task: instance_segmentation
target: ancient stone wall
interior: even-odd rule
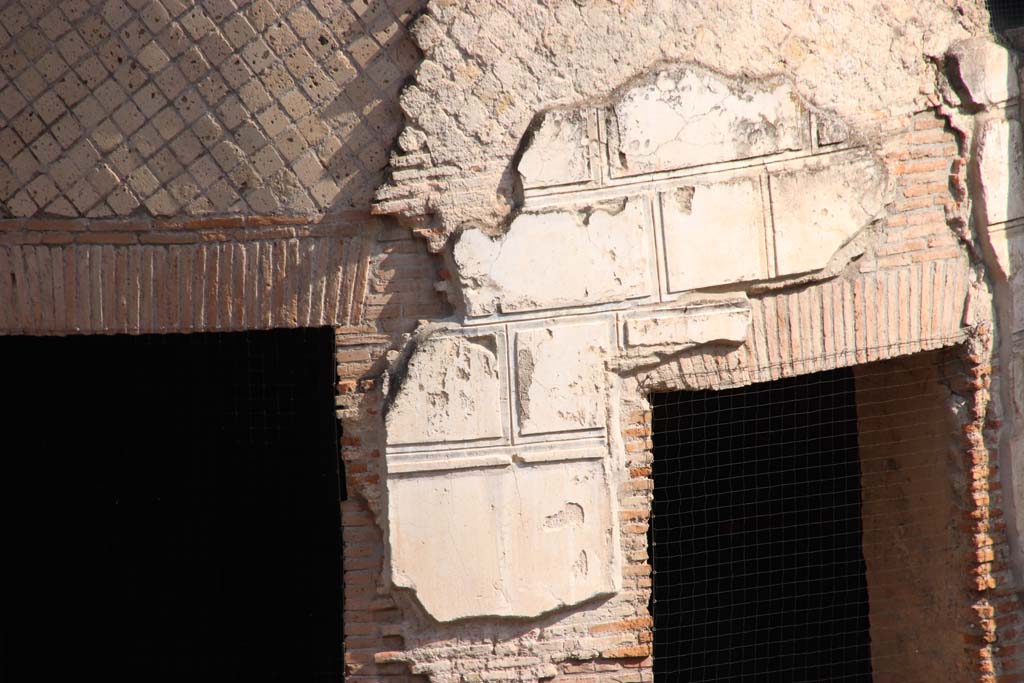
[[[1019,62],[988,37],[983,2],[816,3],[757,0],[748,3],[483,0],[465,3],[423,2],[308,0],[109,0],[54,2],[7,1],[0,15],[0,334],[171,332],[332,325],[338,340],[338,405],[350,499],[343,505],[346,669],[352,681],[651,680],[650,570],[646,537],[651,486],[650,392],[734,386],[954,346],[964,349],[964,383],[952,392],[962,438],[946,444],[961,458],[957,529],[968,544],[957,606],[946,613],[961,643],[944,651],[969,680],[1017,680],[1020,607],[1011,571],[1019,562],[1021,396],[1020,284],[1021,170]]]
[[[823,171],[816,154],[738,161],[725,168],[644,178],[619,188],[585,178],[540,195],[540,209],[531,210],[531,194],[505,234],[492,238],[465,231],[453,241],[451,290],[467,315],[462,325],[424,327],[392,365],[388,388],[386,461],[391,578],[433,618],[403,627],[406,650],[381,657],[438,680],[469,680],[493,675],[529,680],[539,676],[605,671],[617,678],[639,664],[638,681],[650,664],[649,579],[645,537],[650,484],[645,395],[669,388],[724,387],[892,357],[953,344],[979,333],[978,308],[987,302],[981,261],[958,231],[956,203],[948,179],[959,174],[957,137],[939,116],[927,111],[896,128],[874,150],[825,152],[837,167]],[[771,206],[774,175],[813,178],[837,172],[825,202],[802,210],[842,212],[844,155],[854,155],[862,170],[853,188],[885,194],[878,223],[859,194],[854,200],[862,222],[803,272],[768,275],[786,241]],[[738,227],[758,226],[753,239],[733,239],[722,269],[709,268],[700,292],[673,291],[665,272],[685,259],[669,253],[669,230],[715,225],[728,237],[731,216],[745,211]],[[508,574],[504,568],[522,565],[522,536],[538,548],[549,519],[562,521],[578,506],[578,531],[546,558],[548,573],[528,591],[504,589],[502,579],[530,585],[530,573]],[[469,518],[491,530],[488,556],[499,560],[473,565],[451,559],[472,556],[475,534],[455,534],[440,553],[423,552],[450,523],[419,521],[425,495],[447,519]],[[577,579],[582,545],[592,577],[598,534],[618,512],[622,573],[598,564],[600,585],[590,584],[589,598],[603,600],[598,610],[573,590],[588,586]],[[703,193],[735,188],[743,174],[765,179],[747,183],[763,191],[747,210],[735,195],[716,219],[686,223]],[[586,493],[563,486],[553,490],[529,476],[531,469],[553,461],[594,487]],[[573,239],[574,223],[579,236],[556,252],[578,255],[567,264],[512,242],[519,229],[534,233],[533,241]],[[958,633],[972,633],[977,583],[965,565]],[[575,600],[581,607],[539,617],[540,630],[525,630],[492,618],[504,615],[530,617]],[[949,654],[976,675],[994,658],[982,659],[976,649]],[[429,405],[429,418],[409,444],[406,414]],[[641,237],[624,244],[599,237],[614,222]],[[456,592],[429,579],[442,574],[457,577],[454,584],[478,589]],[[754,267],[734,277],[728,268],[747,252]],[[510,514],[501,478],[519,487]],[[550,414],[536,414],[536,385],[542,386]],[[603,288],[570,287],[601,271]],[[634,264],[626,278],[613,273],[623,260]],[[596,458],[604,458],[604,476],[591,475]],[[681,274],[699,276],[699,258]],[[472,425],[446,417],[473,414]],[[518,525],[520,537],[508,540],[508,527]],[[564,275],[576,266],[585,272],[579,278]],[[681,194],[691,214],[677,210]],[[525,660],[493,656],[529,653]],[[473,372],[474,362],[485,364],[487,373]],[[540,125],[536,137],[555,138]],[[519,165],[532,163],[528,146]],[[605,485],[615,493],[607,499],[599,494]],[[871,168],[880,189],[871,190]],[[563,121],[559,133],[574,137]],[[819,243],[812,232],[802,242]],[[966,508],[971,494],[961,487]],[[486,376],[490,389],[475,382]]]

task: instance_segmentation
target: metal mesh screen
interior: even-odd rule
[[[954,490],[949,377],[959,366],[934,354],[725,390],[665,393],[653,395],[654,497],[649,540],[653,564],[654,668],[656,681],[701,682],[953,680],[963,648],[958,634],[967,620],[956,598],[968,575],[956,532],[958,498]]]
[[[1002,30],[1021,27],[1024,27],[1024,0],[987,0],[987,5],[991,16],[992,28],[996,30]]]

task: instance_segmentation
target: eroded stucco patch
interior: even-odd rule
[[[811,114],[783,78],[739,82],[690,65],[664,65],[654,73],[613,94],[605,107],[548,112],[527,140],[517,167],[524,186],[523,208],[502,234],[467,226],[456,236],[452,250],[458,296],[468,317],[476,317],[656,299],[661,295],[785,278],[823,271],[838,251],[879,218],[892,198],[892,184],[881,158],[852,138],[849,126],[834,115]],[[817,138],[818,122],[846,133],[823,146]],[[634,140],[628,143],[612,132],[627,113]],[[581,153],[593,173],[577,173]],[[548,183],[536,181],[541,158]]]
[[[741,8],[690,1],[643,0],[636,2],[535,3],[530,0],[486,0],[470,4],[433,2],[414,28],[414,38],[426,54],[413,83],[404,91],[400,101],[408,122],[392,161],[393,177],[377,194],[377,211],[413,217],[431,215],[437,219],[430,232],[435,248],[467,221],[496,228],[513,208],[516,180],[508,165],[536,113],[604,97],[610,88],[653,72],[660,61],[689,62],[742,81],[789,75],[794,92],[822,111],[830,111],[862,128],[875,126],[892,113],[917,111],[935,101],[936,80],[927,56],[940,57],[952,43],[986,31],[987,16],[979,3],[932,0],[922,3],[881,3],[871,8],[871,30],[864,30],[865,10],[863,2],[848,0],[813,6],[794,0],[757,0]],[[727,142],[755,152],[776,144],[787,147],[798,143],[793,134],[772,135],[768,128],[752,122],[749,137]],[[772,106],[764,110],[739,98],[752,112],[784,116],[794,110]],[[764,91],[747,87],[743,93]]]
[[[797,151],[810,145],[806,122],[806,111],[789,83],[781,79],[748,83],[730,80],[696,69],[660,70],[654,78],[630,88],[605,113],[610,145],[609,158],[614,176],[641,174],[770,155],[790,150]]]

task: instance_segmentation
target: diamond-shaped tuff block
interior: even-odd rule
[[[397,93],[419,59],[406,28],[426,0],[362,0],[358,2],[275,0],[0,0],[0,179],[0,217],[43,215],[105,217],[137,213],[168,214],[326,211],[368,206],[382,175],[387,153],[402,124]]]

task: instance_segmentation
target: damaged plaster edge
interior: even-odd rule
[[[434,616],[441,611],[423,604],[415,585],[395,584],[395,586],[408,594],[420,608],[424,616],[434,623],[454,626],[479,624],[495,620],[513,624],[518,623],[525,624],[561,613],[567,616],[577,612],[585,612],[593,609],[598,604],[614,597],[620,590],[611,588],[595,592],[583,600],[573,602],[559,601],[550,607],[521,613],[513,613],[496,610],[484,611],[470,615],[462,615],[447,617]],[[411,584],[404,575],[402,579]]]
[[[630,201],[636,197],[629,195],[623,195],[589,200],[582,198],[576,201],[570,200],[563,204],[555,204],[536,207],[518,206],[500,230],[495,230],[477,221],[467,221],[454,230],[449,239],[449,243],[453,250],[457,242],[468,233],[476,231],[487,237],[493,242],[500,243],[507,239],[511,228],[516,219],[527,216],[539,216],[559,214],[572,215],[579,226],[588,226],[594,215],[600,213],[610,216],[616,216],[625,211]]]
[[[885,217],[877,217],[859,230],[835,251],[824,268],[814,271],[776,277],[750,283],[745,292],[752,296],[780,293],[833,280],[859,268],[861,260],[869,256],[881,237],[884,227]]]
[[[596,113],[604,130],[604,136],[589,141],[600,143],[603,154],[611,154],[611,139],[617,136],[616,128],[607,121],[614,116],[614,107],[634,88],[655,84],[664,72],[686,70],[721,80],[732,93],[742,92],[742,86],[753,83],[765,88],[787,85],[791,88],[799,106],[812,117],[810,123],[830,122],[842,129],[846,137],[839,143],[821,143],[827,150],[836,152],[861,148],[872,150],[877,136],[829,109],[820,107],[809,93],[804,93],[796,79],[786,73],[775,71],[762,74],[735,73],[717,70],[697,61],[658,59],[607,92],[568,103],[556,103],[535,111],[509,163],[514,172],[517,193],[515,205],[502,224],[481,228],[490,234],[506,234],[517,216],[526,213],[540,213],[558,210],[557,204],[534,208],[527,206],[522,176],[518,169],[523,156],[529,152],[538,132],[546,120],[552,116],[578,114],[584,119],[590,112]],[[726,162],[711,162],[701,165],[676,169],[634,173],[621,177],[582,181],[564,181],[549,187],[567,193],[574,184],[592,190],[620,190],[645,181],[645,176],[652,176],[652,181],[686,170],[686,177],[700,174],[699,169],[706,167],[713,169]],[[791,154],[797,149],[778,153],[741,159],[753,166],[759,165],[759,159]],[[805,139],[806,151],[810,150],[811,139]],[[528,190],[534,193],[550,186]],[[599,204],[607,200],[598,199],[592,203]],[[604,166],[611,162],[605,157]],[[818,133],[810,132],[816,138]]]
[[[968,84],[961,74],[961,69],[971,69],[972,65],[963,61],[970,56],[969,50],[979,48],[991,54],[992,48],[1006,50],[1009,67],[1021,65],[1021,53],[988,37],[962,41],[951,46],[941,58],[936,60],[939,84],[947,83],[943,90],[944,100],[937,109],[956,136],[961,156],[967,162],[960,165],[954,175],[960,200],[955,207],[947,207],[947,220],[967,249],[977,275],[977,286],[984,289],[975,296],[984,301],[970,302],[970,317],[994,322],[997,341],[990,350],[992,356],[1000,361],[999,391],[992,404],[1002,415],[1004,427],[999,433],[999,462],[1003,485],[1003,506],[1007,519],[1006,528],[1011,557],[1009,564],[1016,591],[1024,591],[1024,529],[1019,528],[1019,509],[1024,503],[1014,495],[1016,479],[1024,474],[1017,462],[1022,454],[1014,452],[1014,443],[1024,431],[1024,416],[1014,394],[1014,381],[1024,381],[1013,377],[1013,293],[1010,281],[1012,265],[1001,258],[995,244],[996,234],[1013,223],[990,225],[983,187],[986,181],[981,167],[980,148],[984,130],[989,121],[1024,120],[1024,99],[1019,89],[1020,70],[1010,75],[1018,77],[1018,83],[1007,89],[1011,94],[1016,86],[1016,99],[999,102],[987,100],[971,90],[983,89],[978,83]],[[987,73],[983,69],[972,74],[976,78]]]
[[[422,213],[412,216],[402,210],[378,212],[396,216],[410,224],[414,232],[428,241],[428,250],[442,255],[449,277],[437,284],[436,289],[443,293],[454,310],[452,319],[459,319],[465,324],[487,324],[490,320],[506,315],[530,317],[517,311],[501,311],[499,301],[488,303],[489,313],[471,316],[467,313],[469,305],[464,294],[469,285],[460,284],[461,271],[454,257],[455,247],[468,231],[475,230],[497,240],[508,234],[514,221],[520,216],[565,211],[567,206],[527,207],[523,200],[521,178],[514,168],[529,146],[538,126],[552,113],[579,112],[585,119],[590,111],[609,109],[631,89],[648,82],[655,83],[660,73],[669,70],[691,70],[721,78],[733,90],[751,81],[767,87],[787,84],[801,107],[819,120],[835,120],[849,132],[850,143],[871,147],[873,138],[865,128],[841,117],[833,111],[819,107],[810,93],[805,93],[798,82],[791,74],[775,71],[759,74],[735,73],[713,69],[697,61],[659,59],[637,69],[632,76],[623,80],[614,88],[597,96],[559,103],[537,110],[526,127],[512,156],[512,172],[519,190],[513,206],[498,223],[477,220],[464,222],[449,231],[439,230],[436,212],[427,205]],[[760,282],[753,284],[752,291],[760,292],[808,283],[818,279],[832,277],[840,270],[832,260],[824,273],[812,273],[779,281]],[[430,2],[414,28],[413,37],[423,52],[420,68],[432,56],[431,39],[422,39],[428,29],[416,30],[416,25],[425,26],[433,20]],[[596,211],[606,211],[611,215],[628,202],[628,198],[618,198],[607,202],[599,199],[585,205],[583,223]],[[406,119],[400,139],[417,138],[419,145],[429,142],[418,130],[404,104],[402,109]],[[389,173],[377,192],[397,187]],[[575,306],[554,306],[545,310],[549,314],[565,311],[571,313]],[[627,297],[632,300],[644,297]],[[877,153],[870,156],[877,160]],[[886,176],[887,185],[892,181]]]
[[[843,141],[844,146],[855,147],[869,146],[874,137],[860,125],[843,117],[836,111],[820,106],[814,99],[811,93],[805,93],[797,80],[792,75],[779,71],[766,71],[762,73],[733,72],[715,69],[695,60],[658,59],[646,65],[611,89],[600,94],[560,103],[556,102],[536,110],[520,138],[519,144],[510,162],[514,168],[535,140],[535,135],[549,117],[578,113],[584,118],[588,112],[596,112],[600,118],[614,117],[614,108],[633,89],[647,85],[654,85],[665,72],[687,70],[720,80],[735,94],[743,94],[743,87],[753,84],[766,88],[786,85],[791,88],[800,106],[818,122],[830,122],[842,128],[848,139]],[[605,122],[605,137],[596,141],[607,144],[616,130]],[[822,146],[829,147],[838,143],[822,143]]]
[[[619,81],[618,85],[598,95],[561,102],[556,101],[534,111],[529,121],[525,123],[515,150],[504,164],[493,164],[511,174],[512,196],[503,198],[496,193],[495,198],[509,206],[500,219],[490,222],[476,220],[460,223],[454,228],[445,228],[444,205],[429,195],[418,198],[414,203],[417,208],[388,206],[395,200],[389,193],[401,193],[406,183],[395,179],[395,172],[401,170],[398,160],[407,154],[421,157],[427,168],[433,168],[426,136],[400,96],[399,102],[405,122],[389,157],[384,179],[375,191],[370,212],[376,215],[391,215],[425,240],[431,253],[450,251],[453,236],[466,229],[476,228],[489,235],[506,234],[512,223],[524,209],[524,193],[522,179],[517,169],[519,163],[545,118],[553,114],[584,113],[589,110],[606,113],[632,88],[656,81],[660,73],[674,69],[688,69],[723,80],[731,90],[750,82],[776,87],[788,85],[802,108],[819,121],[834,121],[848,132],[850,144],[868,146],[875,137],[864,125],[877,117],[867,117],[863,123],[847,120],[834,111],[820,106],[793,75],[778,71],[752,72],[719,70],[693,59],[679,60],[660,58],[638,67],[633,74]],[[416,84],[426,63],[431,62],[435,46],[429,32],[440,30],[432,11],[435,0],[431,0],[412,25],[410,35],[422,54],[412,77],[403,89]],[[600,142],[608,144],[609,130]],[[458,174],[458,169],[448,169],[448,173]],[[413,199],[415,193],[405,198]]]
[[[542,314],[569,314],[587,307],[582,305],[557,304],[535,311],[503,310],[498,299],[483,300],[473,303],[478,312],[472,313],[465,292],[470,289],[486,289],[486,282],[476,282],[484,273],[465,280],[455,254],[459,243],[474,230],[496,242],[506,238],[516,220],[523,216],[535,216],[549,214],[571,215],[574,209],[578,212],[572,219],[587,226],[590,217],[599,212],[614,215],[624,210],[630,200],[628,196],[596,197],[592,199],[538,206],[527,206],[520,200],[498,225],[476,220],[463,223],[445,234],[429,231],[416,231],[428,240],[431,251],[442,254],[448,276],[436,286],[453,308],[453,317],[466,325],[486,324],[497,319],[528,318]],[[638,83],[656,80],[660,71],[666,69],[689,69],[711,74],[718,74],[696,62],[658,60],[608,93],[573,104],[565,104],[545,109],[535,114],[532,124],[539,124],[550,112],[576,111],[586,116],[589,108],[613,102]],[[878,163],[877,140],[869,147],[871,140],[867,133],[830,111],[818,108],[802,93],[793,79],[784,74],[776,73],[755,79],[766,85],[788,83],[801,107],[817,116],[839,120],[863,151],[866,159]],[[750,291],[758,293],[796,286],[836,276],[841,270],[839,261],[859,257],[849,245],[845,245],[833,258],[824,271],[809,271],[800,275],[752,282]],[[528,126],[513,157],[518,160],[527,149],[534,130]],[[601,307],[612,311],[644,296],[627,296],[625,300]],[[887,171],[883,170],[887,196],[894,183]],[[725,74],[732,85],[752,80]],[[866,242],[859,235],[849,240],[857,245]]]

